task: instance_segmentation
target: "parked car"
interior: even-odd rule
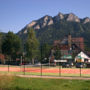
[[[72,64],[67,62],[68,63],[63,63],[62,66],[64,68],[71,68],[72,66]]]
[[[85,68],[86,66],[86,64],[84,63],[76,63],[76,68]]]

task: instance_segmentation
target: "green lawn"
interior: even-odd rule
[[[46,79],[38,78],[24,78],[12,76],[0,76],[0,90],[90,90],[90,80],[71,80],[57,79],[48,79],[44,78]]]

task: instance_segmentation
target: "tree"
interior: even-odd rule
[[[16,55],[20,52],[21,48],[21,41],[19,37],[12,32],[9,31],[6,35],[3,41],[2,46],[2,53],[9,56],[11,60],[12,59],[15,59]]]
[[[51,49],[51,45],[47,44],[49,43],[45,43],[41,46],[42,48],[42,53],[41,51],[42,55],[42,59],[46,59],[48,63],[48,59],[50,55]]]
[[[32,60],[32,64],[34,64],[34,60],[38,55],[38,51],[39,43],[35,35],[35,33],[33,29],[32,28],[28,28],[29,33],[28,31],[28,37],[26,43],[26,54],[29,59]]]
[[[0,53],[2,53],[2,33],[0,33]]]
[[[61,58],[61,52],[59,47],[57,45],[54,55],[56,60],[57,60]]]

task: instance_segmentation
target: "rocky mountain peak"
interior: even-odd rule
[[[71,13],[69,15],[68,13],[67,21],[69,21],[80,22],[80,20],[75,14]]]
[[[34,27],[37,23],[37,21],[32,21],[31,23],[27,24],[23,33],[26,34],[27,34],[28,30],[27,29],[31,27],[33,27],[34,29]]]
[[[44,17],[44,22],[47,22],[50,18],[51,20],[51,17],[47,15]]]
[[[44,18],[39,19],[38,23],[40,23],[40,25],[42,28],[46,26],[47,25],[52,25],[53,24],[53,20],[51,16],[45,15],[47,16],[42,17]]]
[[[29,27],[33,27],[37,22],[38,21],[33,21],[27,25],[27,29]]]
[[[36,31],[36,29],[40,29],[46,26],[46,25],[50,25],[53,24],[53,20],[51,16],[46,15],[46,16],[43,17],[38,20],[35,20],[28,24],[27,24],[23,33],[26,34],[28,32],[27,29],[27,28],[31,27],[35,29]]]
[[[74,22],[78,22],[84,24],[88,23],[89,21],[90,23],[90,18],[87,17],[83,19],[78,18],[75,14],[72,13],[68,14],[64,14],[59,12],[56,16],[52,17],[53,16],[46,15],[43,17],[37,20],[35,20],[25,26],[19,33],[21,36],[22,32],[23,34],[27,34],[28,30],[27,28],[31,27],[35,29],[36,30],[41,29],[45,27],[56,23],[57,22],[58,24],[58,21],[62,20],[63,23],[63,19],[65,23],[65,21]]]
[[[89,22],[90,22],[90,18],[89,17],[85,17],[87,18],[84,18],[83,24],[85,24]]]
[[[55,16],[55,19],[58,21],[64,19],[64,15],[63,14],[59,12],[57,16]]]

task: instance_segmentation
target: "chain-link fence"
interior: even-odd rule
[[[83,64],[78,63],[81,65],[76,66],[78,65],[72,65],[72,66],[67,63],[57,63],[53,64],[55,63],[50,64],[46,63],[48,64],[39,63],[33,64],[35,65],[29,64],[25,65],[27,64],[21,65],[12,65],[9,63],[6,65],[2,65],[1,63],[0,68],[0,73],[2,74],[6,74],[21,75],[32,75],[47,76],[73,76],[86,77],[90,77],[90,68],[88,64],[87,67],[84,67]]]
[[[59,47],[53,46],[51,46],[46,44],[42,46],[41,45],[39,52],[40,50],[38,60],[36,57],[36,60],[34,64],[32,64],[31,60],[27,61],[27,60],[25,61],[26,58],[23,54],[19,59],[12,61],[10,60],[6,61],[2,61],[2,63],[0,63],[0,73],[2,74],[6,74],[10,73],[8,74],[21,75],[32,75],[49,76],[71,76],[90,77],[90,59],[86,52],[80,53],[82,51],[76,47],[76,49],[74,50],[75,47],[73,45],[73,48],[71,49],[68,50],[68,46],[60,47],[60,44]]]

